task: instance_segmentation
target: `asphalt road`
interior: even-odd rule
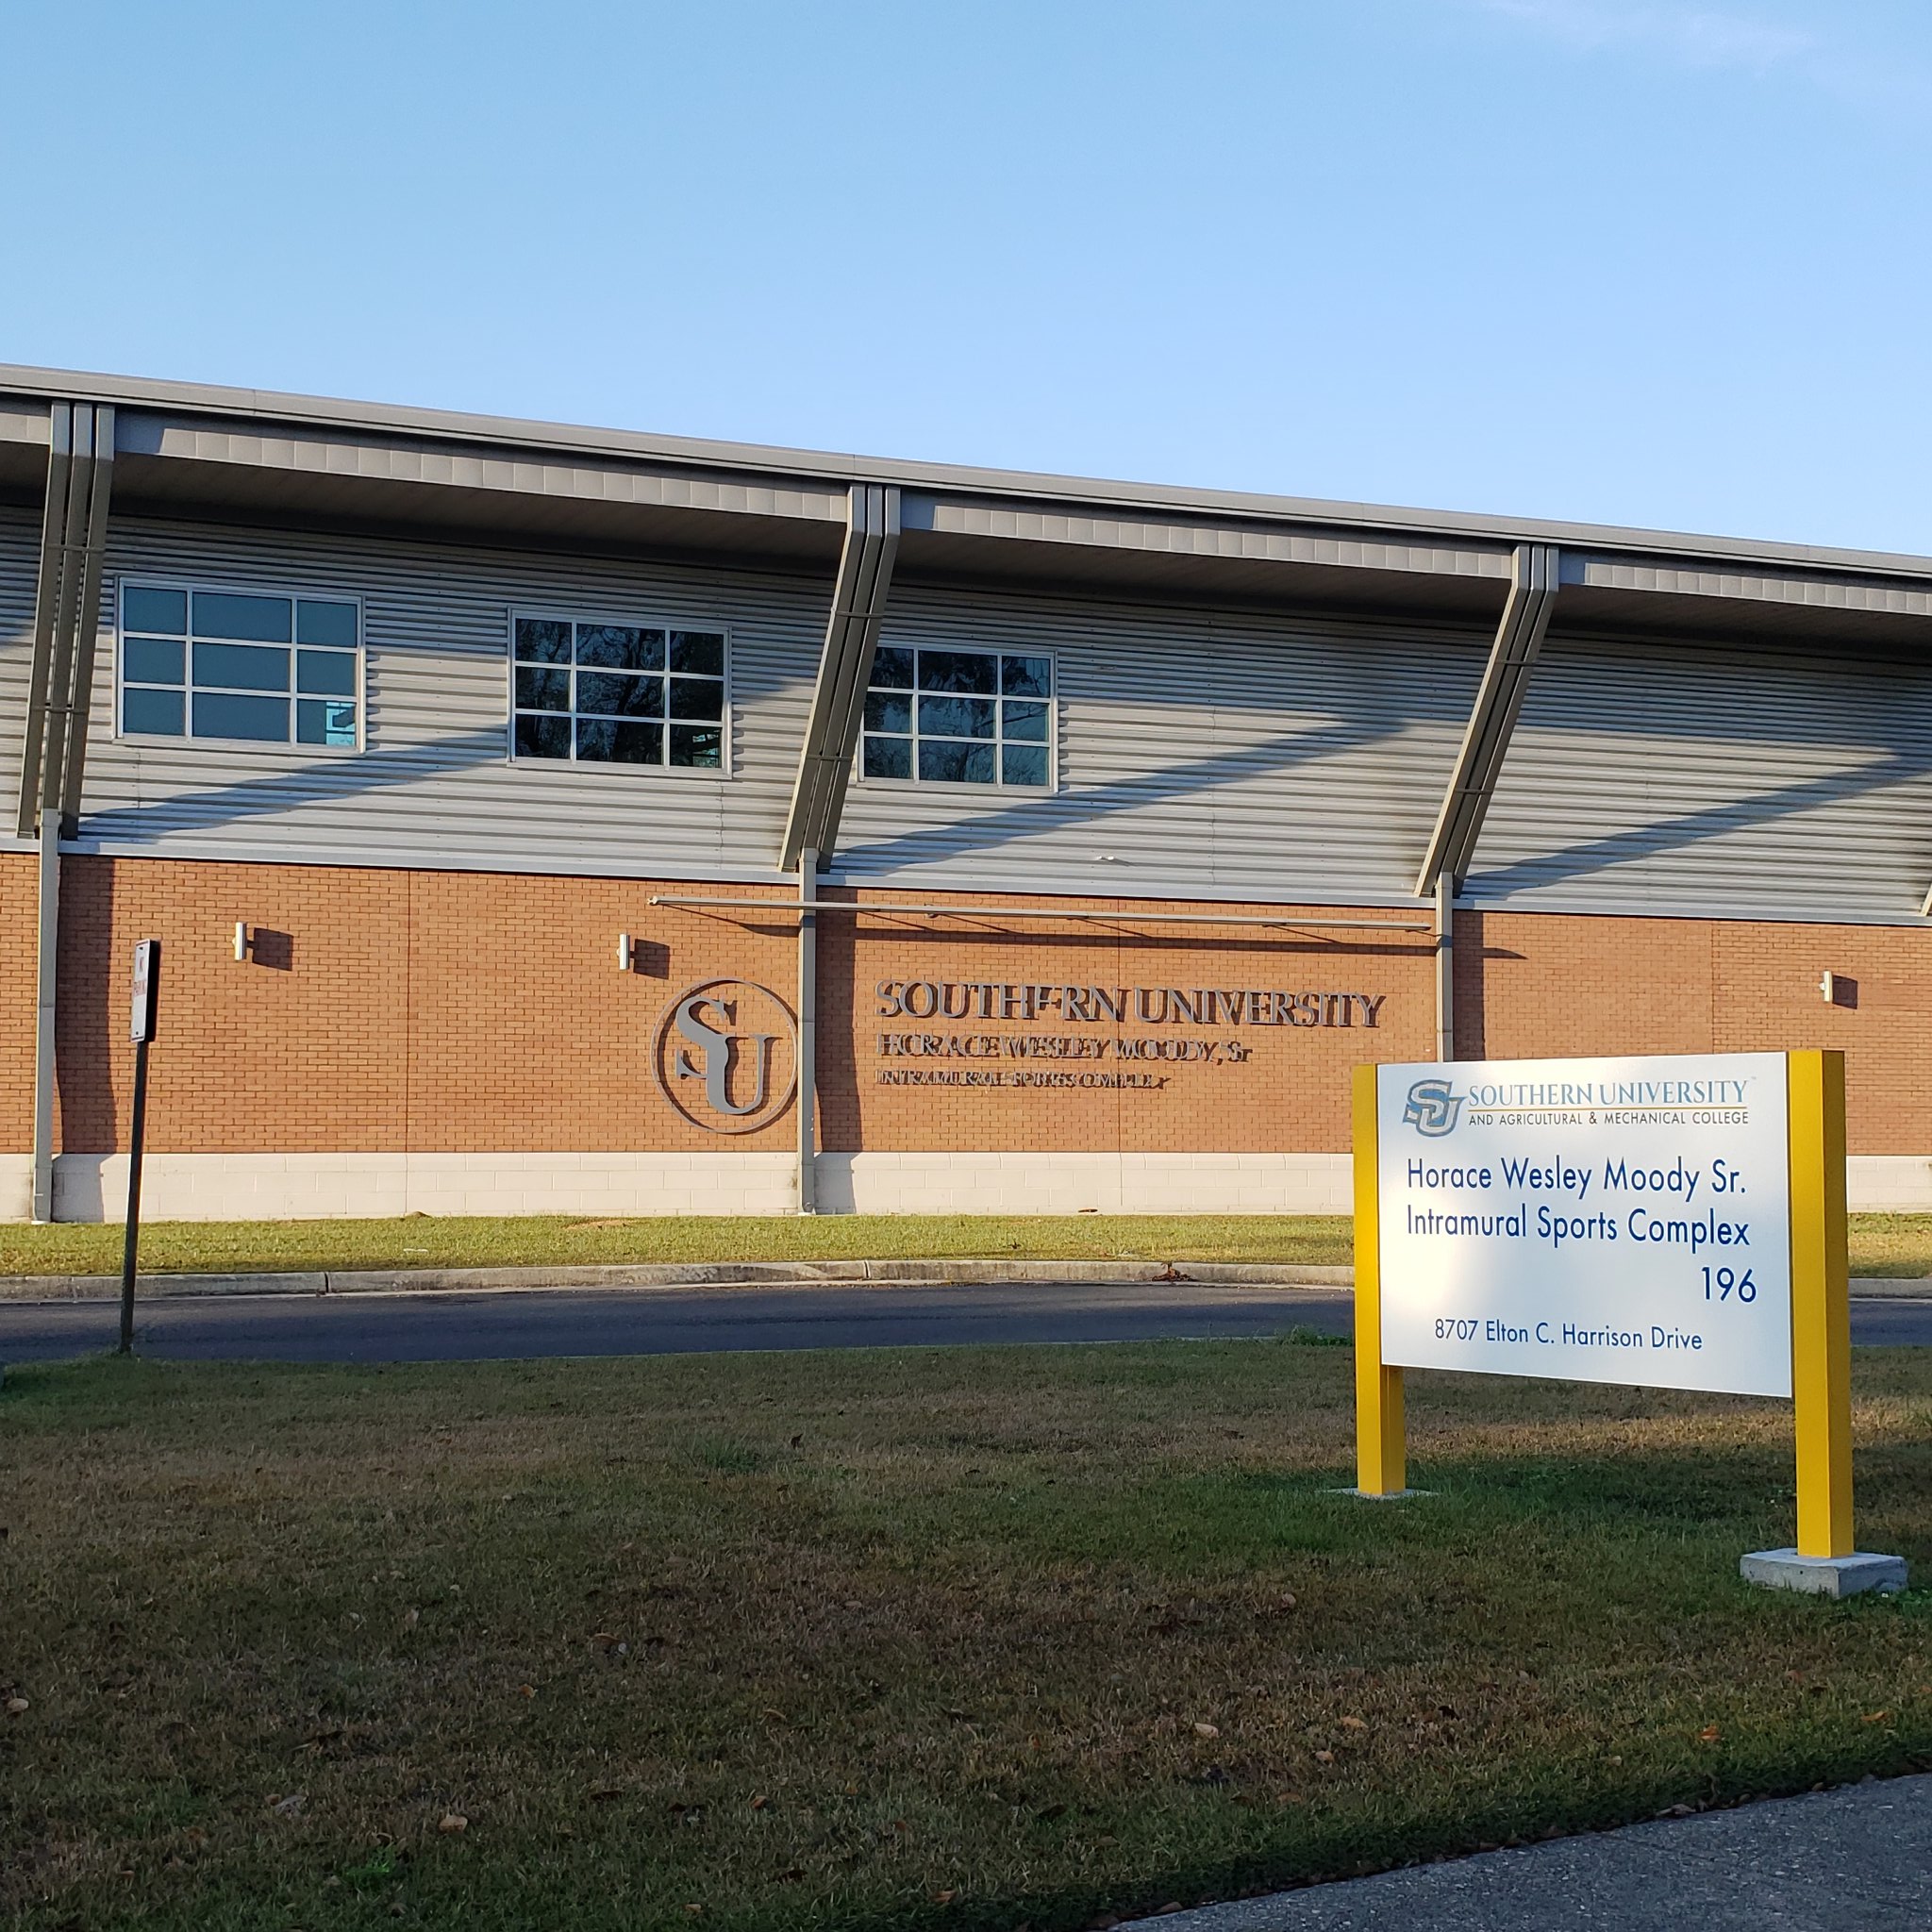
[[[1309,1290],[1137,1284],[874,1285],[853,1284],[375,1295],[174,1297],[142,1304],[137,1315],[137,1349],[159,1358],[319,1362],[491,1359],[774,1349],[1265,1337],[1297,1326],[1343,1337],[1351,1332],[1354,1307],[1349,1294]],[[119,1307],[108,1302],[0,1303],[0,1363],[66,1358],[115,1346]],[[1932,1301],[1854,1300],[1853,1340],[1863,1344],[1932,1343]]]
[[[1913,1776],[1590,1835],[1133,1923],[1147,1932],[1890,1932],[1925,1924],[1932,1901],[1932,1776]]]

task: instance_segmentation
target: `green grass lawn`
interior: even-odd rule
[[[158,1223],[143,1224],[141,1259],[143,1271],[328,1270],[610,1263],[964,1257],[1292,1262],[1345,1265],[1352,1257],[1348,1217],[958,1216],[692,1217],[689,1218],[417,1217],[391,1219],[233,1223]],[[0,1274],[119,1273],[122,1237],[119,1225],[0,1225]]]
[[[225,1223],[152,1223],[142,1229],[142,1266],[148,1272],[248,1272],[621,1263],[963,1257],[1210,1261],[1344,1265],[1351,1261],[1351,1221],[1343,1216],[823,1216],[575,1219],[561,1217],[416,1217],[391,1219]],[[118,1225],[0,1225],[0,1274],[119,1273],[122,1237]],[[1851,1239],[1853,1273],[1865,1275],[1932,1275],[1932,1214],[1853,1216]]]
[[[0,1395],[7,1537],[0,1548],[0,1913],[27,1932],[67,1928],[1076,1928],[1123,1913],[1932,1763],[1932,1592],[1836,1605],[1743,1587],[1737,1557],[1791,1535],[1789,1406],[1580,1386],[1411,1376],[1413,1470],[1431,1498],[1375,1507],[1341,1495],[1351,1408],[1347,1349],[1282,1342],[774,1355],[365,1369],[174,1366],[109,1360],[13,1371]],[[1856,1364],[1863,1544],[1932,1565],[1932,1356],[1860,1350]]]

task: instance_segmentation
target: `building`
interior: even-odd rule
[[[1346,1071],[1354,1061],[1837,1045],[1849,1053],[1854,1205],[1931,1207],[1932,559],[954,469],[17,368],[0,370],[0,669],[8,825],[0,947],[0,1212],[91,1220],[121,1210],[128,1095],[127,977],[135,941],[161,941],[160,1038],[154,1050],[147,1211],[191,1218],[480,1211],[1321,1210],[1346,1206]]]

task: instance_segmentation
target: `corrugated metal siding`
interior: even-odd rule
[[[1655,643],[1551,640],[1538,664],[1469,883],[1476,897],[1584,909],[1889,919],[1914,917],[1932,877],[1932,668],[1897,658]]]
[[[1060,784],[1057,794],[976,794],[855,782],[843,823],[842,875],[933,888],[968,879],[1008,891],[1041,888],[1287,899],[1406,898],[1480,675],[1487,638],[1320,620],[1296,621],[918,591],[894,595],[881,642],[1050,650],[1057,656]]]
[[[28,683],[41,525],[40,516],[0,508],[0,831],[13,832],[20,780]]]
[[[111,526],[104,622],[120,575],[157,574],[240,585],[352,592],[364,598],[368,713],[364,754],[337,758],[231,747],[158,747],[111,740],[112,654],[101,651],[82,842],[264,858],[705,876],[771,868],[788,799],[828,592],[808,580],[483,549],[120,519]],[[735,776],[531,762],[510,765],[506,751],[508,615],[529,605],[570,613],[693,621],[730,630]],[[19,718],[26,682],[27,621],[15,619],[3,663],[8,714]],[[32,530],[24,571],[30,599]],[[18,761],[17,724],[7,754]]]
[[[683,877],[772,878],[829,594],[829,580],[439,544],[117,519],[107,591],[121,571],[357,592],[366,601],[370,750],[357,758],[115,744],[109,736],[111,653],[102,650],[83,838],[111,849]],[[905,588],[892,602],[884,641],[1053,651],[1058,660],[1059,789],[1053,794],[940,792],[854,784],[838,878],[893,886],[1387,902],[1407,897],[1488,648],[1474,633]],[[1932,669],[1897,658],[1556,637],[1538,666],[1469,885],[1479,901],[1569,909],[1912,920],[1932,876]],[[724,624],[733,634],[733,777],[508,764],[505,756],[507,614],[521,605]],[[31,512],[0,509],[0,796],[11,801],[17,780],[39,522]]]

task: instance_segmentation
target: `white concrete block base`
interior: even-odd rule
[[[153,1220],[319,1219],[405,1215],[769,1215],[796,1211],[795,1160],[787,1153],[484,1153],[342,1154],[149,1154],[144,1166],[143,1214]],[[829,1213],[1346,1213],[1350,1208],[1349,1158],[1334,1154],[822,1154],[816,1175],[820,1211]],[[77,1222],[117,1221],[125,1209],[126,1157],[75,1154],[56,1159],[56,1219]],[[30,1213],[30,1158],[0,1156],[0,1215],[21,1221]]]
[[[1907,1570],[1903,1557],[1869,1553],[1856,1553],[1839,1557],[1812,1557],[1801,1556],[1793,1547],[1746,1554],[1740,1560],[1740,1574],[1746,1581],[1760,1586],[1840,1598],[1868,1591],[1897,1592],[1907,1589]]]
[[[431,1214],[714,1215],[787,1213],[796,1210],[795,1169],[790,1153],[393,1153],[335,1152],[315,1154],[149,1154],[143,1212],[161,1220],[301,1219]],[[1029,1214],[1349,1213],[1352,1208],[1350,1159],[1343,1153],[826,1153],[818,1157],[816,1183],[820,1211],[829,1213]],[[1849,1199],[1854,1211],[1932,1211],[1932,1158],[1867,1156],[1848,1161]],[[117,1220],[125,1210],[125,1157],[74,1154],[56,1161],[56,1218],[79,1222]],[[0,1155],[0,1220],[25,1221],[31,1209],[31,1157]]]

